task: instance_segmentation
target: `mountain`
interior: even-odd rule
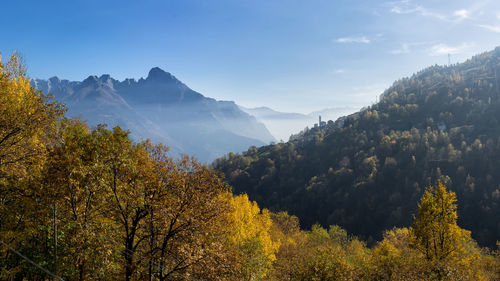
[[[500,172],[500,53],[500,48],[478,55],[460,64],[445,66],[432,66],[409,77],[397,81],[381,95],[380,102],[320,127],[305,130],[291,137],[289,142],[265,146],[259,148],[253,147],[241,154],[230,154],[213,162],[213,167],[224,173],[236,193],[246,193],[260,205],[274,211],[286,210],[298,217],[305,228],[317,222],[326,225],[340,225],[352,233],[373,241],[381,238],[380,234],[385,229],[410,226],[419,199],[428,185],[441,181],[457,194],[459,223],[463,227],[472,231],[472,235],[481,245],[493,247],[500,236]]]
[[[254,116],[259,119],[305,119],[309,118],[309,116],[304,114],[298,113],[294,113],[280,112],[264,106],[262,107],[251,108],[247,108],[240,106],[241,109],[246,112]]]
[[[105,123],[112,127],[118,125],[130,131],[133,138],[137,140],[149,138],[156,142],[161,142],[169,146],[174,154],[185,153],[192,155],[204,162],[210,161],[227,153],[242,151],[253,145],[263,145],[275,140],[266,127],[252,116],[244,112],[232,101],[219,101],[205,96],[191,89],[171,74],[157,67],[150,69],[148,76],[139,80],[127,79],[120,81],[113,79],[110,75],[90,76],[81,82],[64,80],[54,77],[47,80],[35,79],[31,81],[33,85],[44,92],[54,95],[55,99],[66,104],[68,111],[68,116],[77,117],[88,120],[89,124],[94,126],[100,123]]]
[[[352,113],[357,110],[355,108],[347,107],[329,108],[307,114],[283,112],[277,111],[268,107],[247,108],[242,106],[239,106],[241,110],[256,117],[258,121],[264,123],[266,126],[277,139],[288,140],[291,135],[307,127],[313,127],[319,120],[319,116],[321,116],[323,121],[335,120],[341,116]]]

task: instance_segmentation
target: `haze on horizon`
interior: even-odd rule
[[[210,1],[193,0],[173,1],[115,1],[80,0],[76,1],[8,1],[1,6],[4,12],[0,20],[1,53],[5,56],[16,50],[22,54],[28,64],[28,74],[34,78],[48,78],[56,75],[61,78],[80,81],[91,75],[109,74],[118,79],[144,77],[152,66],[158,66],[170,72],[193,89],[206,96],[224,100],[233,100],[246,107],[267,106],[279,111],[307,113],[325,108],[340,107],[360,108],[374,102],[379,94],[396,80],[434,64],[448,64],[448,53],[452,63],[460,62],[475,54],[492,49],[500,43],[500,3],[496,1],[388,1]]]

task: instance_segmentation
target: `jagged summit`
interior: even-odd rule
[[[178,82],[178,80],[170,73],[165,71],[158,67],[153,67],[149,72],[147,77],[146,79],[147,81],[164,82],[169,82],[174,81]]]
[[[105,82],[111,79],[112,79],[110,75],[108,74],[103,74],[98,78],[102,81]]]
[[[90,75],[90,76],[86,78],[86,79],[82,81],[82,85],[86,86],[89,85],[97,84],[99,82],[99,78],[95,75]]]
[[[61,82],[61,78],[60,80],[57,76],[54,76],[48,79],[48,81],[50,81],[52,83],[57,83]]]

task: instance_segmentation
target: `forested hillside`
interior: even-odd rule
[[[213,166],[224,174],[236,193],[246,193],[264,207],[274,211],[285,210],[299,217],[303,226],[308,227],[318,222],[324,225],[338,224],[352,233],[372,241],[381,239],[382,230],[394,227],[409,226],[425,187],[440,180],[456,192],[459,204],[459,225],[472,231],[472,236],[482,245],[494,246],[500,235],[500,169],[500,47],[495,50],[478,55],[463,63],[449,66],[433,66],[396,82],[382,94],[379,102],[360,111],[319,128],[307,129],[294,136],[287,142],[258,148],[253,147],[241,154],[230,154],[214,162]]]

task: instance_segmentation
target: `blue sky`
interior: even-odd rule
[[[53,76],[73,80],[82,80],[90,75],[110,74],[117,79],[145,77],[151,67],[158,66],[173,74],[192,88],[207,96],[236,102],[249,107],[264,105],[283,111],[307,112],[328,107],[360,107],[373,103],[378,95],[394,81],[434,64],[446,64],[450,53],[452,62],[461,62],[475,54],[493,49],[500,44],[500,1],[397,1],[235,0],[229,1],[203,0],[155,1],[151,0],[133,1],[80,0],[68,1],[8,1],[2,1],[0,23],[0,50],[4,57],[16,49],[25,57],[30,77],[47,78]]]

